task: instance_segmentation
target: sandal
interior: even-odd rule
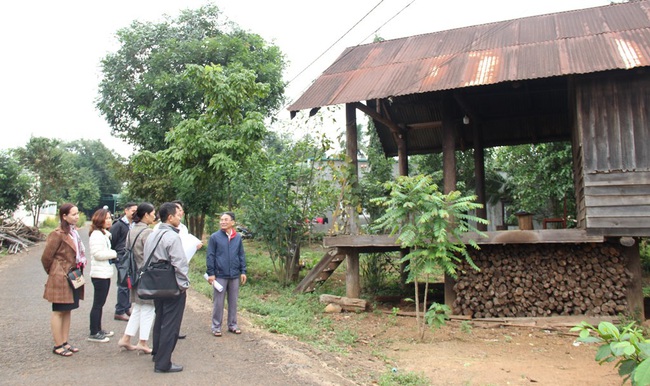
[[[213,334],[216,337],[221,337],[222,335],[221,331],[214,331]]]
[[[62,345],[64,348],[72,353],[76,353],[80,351],[80,350],[78,347],[71,345],[67,342],[64,342]]]
[[[53,354],[61,356],[68,357],[73,355],[73,352],[72,352],[63,346],[65,345],[62,345],[58,346],[54,346],[53,351],[52,349]]]
[[[228,331],[235,334],[241,334],[241,330],[237,328],[231,329],[229,327]]]

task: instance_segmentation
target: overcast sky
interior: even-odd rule
[[[347,47],[371,42],[375,34],[388,39],[516,18],[610,4],[608,0],[553,0],[549,1],[495,0],[441,1],[437,0],[330,0],[326,2],[309,0],[279,0],[275,1],[245,0],[202,1],[194,0],[48,0],[24,1],[8,0],[0,4],[0,32],[3,37],[2,58],[0,62],[0,104],[1,130],[0,149],[24,146],[32,135],[66,140],[85,139],[100,139],[108,147],[125,156],[131,153],[131,147],[110,135],[110,128],[95,107],[100,77],[99,61],[108,53],[117,50],[115,31],[128,26],[133,20],[159,22],[164,14],[176,17],[181,9],[194,9],[207,4],[216,4],[226,17],[248,30],[279,46],[290,63],[284,80],[293,80],[287,90],[288,99],[295,100],[336,58]],[[344,35],[339,42],[312,65],[306,68]],[[289,112],[281,112],[280,117],[288,119]],[[361,19],[360,23],[346,34]]]

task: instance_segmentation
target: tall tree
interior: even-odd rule
[[[83,139],[66,143],[64,146],[69,152],[75,155],[74,160],[75,167],[79,169],[87,169],[90,173],[97,181],[98,187],[100,194],[115,194],[119,193],[122,187],[122,180],[117,177],[117,172],[122,164],[125,162],[124,158],[109,149],[100,140],[87,140]]]
[[[75,175],[71,158],[62,146],[60,140],[41,137],[31,137],[25,147],[15,149],[16,153],[21,162],[31,173],[35,182],[34,188],[26,206],[32,210],[35,219],[35,223],[38,223],[41,205],[47,200],[61,202],[65,196],[66,191],[66,187],[74,181]]]
[[[0,187],[0,217],[7,216],[15,210],[28,198],[30,189],[32,184],[28,174],[24,172],[23,168],[18,161],[10,152],[4,151],[0,151]]]
[[[140,149],[155,152],[166,148],[165,134],[184,120],[198,118],[205,110],[204,100],[205,92],[183,74],[189,64],[204,66],[213,64],[228,67],[236,63],[254,72],[256,82],[267,84],[268,92],[264,98],[259,98],[256,104],[248,104],[246,110],[268,115],[280,106],[284,89],[282,73],[286,63],[278,47],[267,43],[259,35],[243,31],[234,24],[222,21],[222,14],[216,6],[210,5],[194,10],[184,10],[176,19],[168,18],[158,23],[133,22],[130,27],[119,30],[117,36],[120,46],[117,52],[108,54],[101,62],[103,77],[99,86],[100,93],[97,105],[112,129],[112,134],[127,141]]]
[[[163,164],[168,166],[168,170],[179,191],[185,193],[190,200],[185,199],[192,226],[192,216],[197,215],[201,219],[219,204],[228,201],[228,207],[232,207],[232,199],[230,187],[238,169],[247,168],[251,154],[257,154],[261,149],[261,143],[266,133],[262,114],[254,110],[251,106],[264,99],[269,91],[269,85],[256,82],[256,77],[253,72],[235,64],[226,69],[219,65],[202,67],[191,64],[187,70],[188,77],[204,95],[204,112],[198,118],[185,120],[167,134],[166,139],[168,148],[160,153]],[[199,220],[197,229],[192,230],[198,235],[202,234],[203,221]]]

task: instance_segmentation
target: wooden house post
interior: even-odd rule
[[[451,116],[448,100],[444,100],[443,105],[442,127],[443,131],[442,147],[443,151],[443,177],[444,193],[447,194],[456,189],[456,171],[455,142],[454,123]],[[444,293],[445,303],[449,308],[453,308],[453,302],[455,301],[456,295],[453,288],[454,284],[454,279],[445,273],[444,282]]]
[[[642,277],[643,273],[640,256],[640,251],[638,242],[638,238],[634,244],[634,245],[622,249],[627,258],[627,264],[626,269],[633,274],[630,281],[626,286],[627,290],[626,296],[630,315],[637,315],[637,311],[640,319],[645,320],[644,302]]]
[[[483,205],[483,208],[477,209],[476,214],[478,218],[487,219],[486,191],[485,174],[485,169],[484,150],[480,134],[477,123],[471,120],[469,125],[472,125],[474,149],[474,159],[475,171],[476,189],[477,201]],[[483,231],[487,231],[487,224],[477,224],[477,229]]]
[[[358,190],[358,138],[356,116],[356,109],[354,104],[346,104],[346,154],[350,161],[349,167],[352,169],[350,175],[352,176],[351,185],[351,193],[355,195]],[[346,296],[349,298],[358,298],[360,295],[360,281],[359,254],[357,250],[352,249],[346,252],[347,260],[346,285]],[[350,233],[353,236],[358,235],[359,231],[358,222],[358,214],[354,203],[358,201],[358,197],[351,197],[350,199],[353,204],[348,206],[347,211]]]
[[[405,130],[401,130],[397,136],[396,141],[397,141],[398,157],[398,170],[400,176],[408,176],[409,171],[408,168],[408,161],[407,134]],[[405,289],[408,278],[408,274],[407,270],[408,262],[402,262],[400,268],[400,288]],[[400,249],[400,260],[404,258],[409,252],[409,249]]]

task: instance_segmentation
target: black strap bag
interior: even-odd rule
[[[178,286],[176,279],[175,269],[169,261],[163,260],[154,263],[150,263],[158,244],[166,231],[163,230],[146,262],[139,271],[138,275],[139,277],[137,288],[137,295],[142,299],[153,299],[170,298],[178,296],[181,292]]]
[[[138,238],[144,232],[145,228],[138,233],[132,243],[130,243],[130,247],[125,250],[125,254],[122,258],[117,265],[118,281],[118,285],[122,287],[126,287],[130,289],[136,285],[136,274],[137,269],[134,256],[133,255],[133,249]]]

